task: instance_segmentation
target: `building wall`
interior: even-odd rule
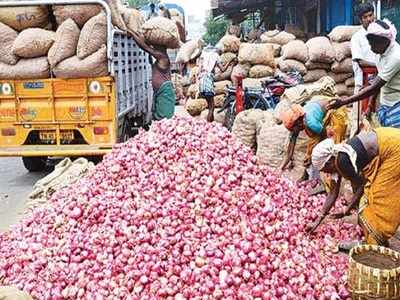
[[[321,15],[323,27],[322,25],[322,31],[329,32],[335,27],[339,25],[353,25],[353,0],[321,0]]]

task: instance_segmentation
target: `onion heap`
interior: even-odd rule
[[[346,285],[347,258],[334,252],[336,240],[358,238],[360,233],[355,226],[343,223],[323,224],[314,236],[305,234],[305,225],[314,220],[325,198],[321,196],[309,197],[304,189],[287,180],[276,175],[273,170],[258,164],[255,155],[221,126],[194,119],[175,118],[154,123],[148,132],[143,131],[126,143],[116,145],[111,153],[86,177],[54,194],[47,205],[33,210],[8,232],[0,235],[0,277],[3,285],[14,285],[38,299],[345,299],[349,297]]]

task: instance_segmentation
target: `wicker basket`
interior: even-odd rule
[[[390,300],[400,300],[400,267],[393,269],[384,270],[367,266],[355,261],[354,255],[363,253],[367,251],[373,251],[388,256],[400,259],[400,254],[387,248],[371,245],[362,245],[353,248],[350,253],[349,276],[349,288],[352,295],[352,299],[357,300],[383,299]]]

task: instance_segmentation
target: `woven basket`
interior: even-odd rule
[[[369,251],[373,251],[388,256],[400,259],[400,254],[387,248],[371,245],[362,245],[353,248],[350,253],[349,263],[349,287],[353,300],[368,300],[373,299],[400,300],[400,267],[393,269],[384,270],[367,266],[355,261],[354,255]]]

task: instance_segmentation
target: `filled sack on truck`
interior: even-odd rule
[[[337,62],[341,62],[342,61],[348,57],[351,57],[352,54],[351,49],[351,43],[349,42],[345,42],[341,43],[332,43],[332,45],[335,51],[335,59]]]
[[[47,6],[40,5],[42,6],[32,6],[10,7],[0,7],[0,22],[5,24],[10,27],[18,31],[21,31],[28,28],[43,28],[47,26],[49,22],[49,12]]]
[[[345,81],[353,76],[353,73],[338,73],[328,72],[328,76],[332,78],[335,82],[336,83],[341,83],[345,82]]]
[[[281,71],[286,73],[294,70],[299,72],[301,75],[305,75],[307,72],[307,70],[305,66],[302,62],[296,60],[290,59],[284,59],[280,58],[278,62],[279,68]]]
[[[239,50],[241,44],[239,38],[233,35],[226,35],[222,37],[218,43],[218,48],[219,46],[222,51],[223,52],[228,52],[237,53]]]
[[[304,63],[308,61],[308,49],[306,45],[303,41],[299,40],[295,40],[291,41],[282,47],[282,57],[285,59],[291,59],[299,61]]]
[[[137,9],[129,8],[123,8],[122,13],[123,19],[126,25],[127,29],[132,31],[135,32],[141,32],[142,25],[143,25],[145,21],[141,13]]]
[[[100,5],[86,4],[88,5],[78,4],[72,5],[53,5],[52,10],[56,20],[57,25],[60,25],[68,19],[72,19],[81,29],[87,21],[93,17],[97,15],[102,12],[102,8]]]
[[[245,64],[248,63],[252,65],[267,65],[273,67],[275,67],[274,51],[273,47],[269,44],[256,44],[242,43],[240,46],[238,59],[241,64]]]
[[[19,57],[24,58],[34,58],[43,56],[47,55],[50,48],[53,44],[56,36],[55,32],[50,31],[38,28],[28,28],[19,33],[13,44],[12,50],[13,54]]]
[[[335,61],[332,65],[331,70],[335,73],[349,73],[353,72],[353,68],[352,59],[353,58],[349,57],[340,62]]]
[[[101,46],[105,44],[107,39],[107,26],[106,15],[103,13],[101,13],[96,16],[90,19],[83,27],[81,31],[77,47],[77,54],[78,58],[83,59],[94,53],[99,50]]]
[[[327,70],[331,70],[331,64],[326,63],[322,63],[307,61],[305,64],[307,70],[322,69]]]
[[[218,112],[218,109],[215,109],[214,112],[214,121],[221,124],[224,124],[225,118],[225,111],[221,112]],[[207,120],[209,110],[207,109],[205,109],[205,110],[201,112],[200,117],[201,119],[206,120]]]
[[[275,69],[270,67],[271,66],[259,65],[255,65],[253,66],[252,66],[249,72],[249,76],[252,78],[261,78],[271,76],[273,76],[275,72]]]
[[[204,111],[208,106],[207,101],[204,99],[188,99],[188,100],[185,105],[185,108],[190,115],[193,116],[199,116],[203,110]]]
[[[327,70],[321,69],[316,69],[314,70],[308,70],[307,72],[303,77],[304,82],[306,83],[313,82],[317,81],[323,77],[327,76],[328,74]]]
[[[335,57],[335,51],[331,43],[328,38],[320,36],[321,37],[316,37],[311,39],[306,42],[306,44],[308,48],[308,52],[310,61],[314,62],[327,63],[331,63],[334,61]]]
[[[260,38],[263,43],[270,43],[282,45],[285,45],[291,41],[296,39],[295,35],[288,33],[284,31],[272,30],[274,31],[268,31],[262,34]]]
[[[51,67],[53,68],[60,62],[72,56],[76,55],[76,51],[80,34],[80,30],[77,24],[71,19],[66,19],[58,28],[56,32],[55,42],[49,50],[48,55],[48,59]]]
[[[0,62],[0,79],[16,79],[14,80],[23,79],[45,79],[50,77],[50,69],[47,57],[37,57],[39,58],[21,59],[14,65],[10,65]]]
[[[2,62],[6,64],[14,65],[17,63],[19,58],[15,55],[13,54],[12,49],[14,42],[18,35],[18,34],[15,30],[8,26],[2,23],[0,23],[0,62]]]
[[[341,25],[340,26],[336,26],[328,35],[331,41],[340,43],[341,42],[350,41],[352,37],[357,31],[361,29],[361,26]]]
[[[200,39],[196,39],[189,41],[182,45],[179,50],[177,54],[176,61],[176,63],[186,63],[190,61],[191,57],[196,50],[202,47],[202,43]]]
[[[142,28],[145,38],[149,44],[156,45],[164,46],[171,49],[175,49],[180,47],[180,40],[177,26],[174,21],[161,17],[154,17],[149,20],[143,24]]]
[[[59,78],[86,78],[106,76],[108,75],[107,54],[107,49],[104,44],[98,51],[90,55],[84,59],[80,59],[76,56],[71,57],[59,63],[53,70],[54,75]]]
[[[111,11],[112,23],[112,24],[118,28],[123,31],[126,31],[127,29],[126,25],[123,19],[121,12],[122,12],[124,8],[121,1],[119,0],[105,0],[109,6]]]

